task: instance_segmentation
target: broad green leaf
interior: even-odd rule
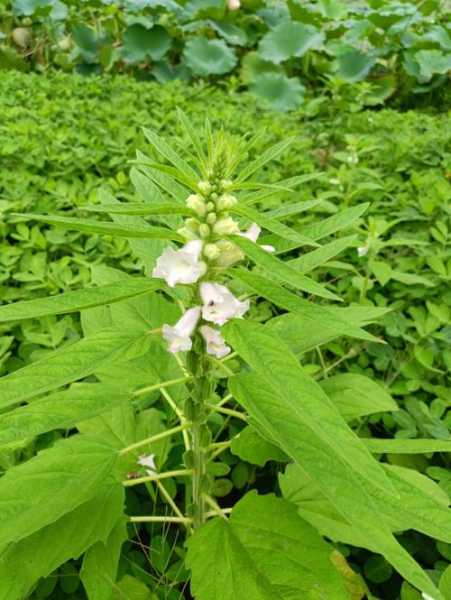
[[[0,446],[57,429],[69,429],[79,422],[96,416],[104,412],[110,411],[119,404],[131,401],[131,394],[120,390],[119,388],[101,384],[78,384],[68,390],[55,393],[10,412],[0,414]]]
[[[293,241],[301,245],[317,246],[317,244],[308,238],[300,234],[296,231],[279,222],[274,219],[269,218],[263,213],[253,209],[247,206],[239,204],[230,211],[245,217],[251,221],[256,223],[271,232],[276,234],[285,239]]]
[[[344,419],[349,420],[379,412],[386,411],[395,411],[399,409],[397,404],[382,385],[362,375],[354,373],[342,373],[332,377],[322,380],[320,384],[322,388],[335,405]]]
[[[123,51],[126,60],[132,62],[140,62],[147,58],[155,60],[159,60],[164,56],[171,46],[172,40],[165,28],[159,25],[155,25],[149,29],[138,23],[128,26],[123,35]]]
[[[78,435],[58,442],[51,448],[40,452],[30,460],[8,470],[0,480],[0,545],[3,546],[11,542],[17,542],[57,520],[104,490],[114,482],[112,474],[117,456],[115,449],[93,437]]]
[[[151,203],[147,204],[141,203],[120,203],[108,205],[86,205],[82,207],[82,210],[113,214],[138,216],[157,215],[172,215],[195,216],[194,212],[186,206],[170,203]]]
[[[341,78],[349,82],[356,82],[365,79],[375,63],[375,57],[364,53],[357,49],[351,49],[337,57],[338,74]]]
[[[142,278],[130,278],[117,284],[90,288],[68,292],[50,297],[20,302],[0,307],[0,322],[13,321],[69,313],[116,302],[132,297],[150,293],[158,289],[159,285],[158,281]]]
[[[246,180],[257,171],[270,161],[274,160],[284,152],[293,142],[295,138],[288,138],[269,148],[262,154],[248,165],[242,169],[237,180],[238,182],[242,182]]]
[[[439,586],[440,590],[444,596],[445,600],[451,600],[451,565],[449,565],[442,574],[440,579]]]
[[[298,78],[292,77],[290,78],[281,73],[272,73],[264,73],[256,77],[249,87],[250,91],[258,97],[262,99],[271,109],[283,112],[294,110],[304,102],[305,88]]]
[[[106,487],[101,494],[82,504],[55,521],[15,544],[10,545],[0,556],[0,598],[11,600],[21,600],[26,597],[39,578],[48,576],[58,567],[69,560],[78,558],[84,551],[94,544],[94,548],[108,540],[111,531],[123,510],[124,493],[122,485],[115,485]]]
[[[84,557],[80,577],[87,594],[89,600],[111,600],[113,588],[115,587],[115,583],[121,548],[123,543],[127,538],[127,532],[125,520],[121,519],[115,525],[107,539],[99,541],[89,548]]]
[[[288,259],[287,264],[301,273],[307,273],[324,264],[350,246],[355,242],[356,238],[355,236],[348,236],[333,241],[323,246],[305,254],[295,259],[289,260]]]
[[[251,426],[246,426],[237,436],[232,439],[231,448],[231,452],[243,460],[263,467],[270,460],[286,462],[287,456],[274,444],[265,440],[255,428]]]
[[[159,597],[150,590],[141,580],[131,576],[132,575],[126,575],[116,584],[113,595],[114,600],[159,600]]]
[[[285,21],[277,26],[263,37],[259,46],[259,52],[263,58],[274,63],[278,64],[292,57],[302,57],[309,49],[317,49],[322,45],[324,38],[324,34],[313,26],[289,21]]]
[[[189,538],[188,544],[187,565],[192,571],[191,590],[197,600],[287,600],[300,597],[306,600],[318,600],[323,597],[332,600],[344,600],[348,597],[343,580],[331,560],[333,548],[296,514],[296,508],[291,504],[272,495],[259,497],[254,491],[244,497],[234,508],[228,521],[218,518],[210,521]]]
[[[112,222],[92,221],[74,218],[54,216],[39,215],[30,213],[29,215],[17,214],[16,216],[27,217],[27,220],[35,220],[66,229],[79,231],[85,233],[108,235],[115,237],[150,239],[171,240],[183,242],[184,238],[175,232],[163,227],[134,227],[126,225],[118,225]]]
[[[229,72],[234,68],[237,62],[237,58],[234,50],[227,46],[224,41],[215,39],[209,40],[203,37],[193,37],[186,43],[184,51],[184,56],[186,63],[193,73],[200,76],[219,75]]]
[[[334,463],[340,463],[345,472],[347,481],[352,479],[354,473],[360,474],[364,479],[369,478],[376,486],[391,489],[388,479],[378,463],[373,459],[362,442],[347,425],[334,405],[316,382],[305,374],[296,358],[282,341],[274,338],[266,333],[263,326],[245,321],[239,323],[231,321],[223,329],[226,340],[234,349],[254,370],[257,375],[241,375],[231,380],[231,393],[239,391],[238,401],[242,402],[244,396],[241,381],[254,384],[258,381],[272,397],[271,405],[266,404],[267,397],[263,397],[258,405],[246,398],[244,404],[263,431],[267,432],[269,439],[275,440],[287,454],[286,442],[280,443],[289,436],[294,446],[298,449],[303,446],[302,440],[316,447],[318,453],[332,457]]]
[[[433,537],[447,541],[451,532],[451,523],[447,497],[441,489],[430,480],[415,471],[389,465],[383,465],[385,470],[400,497],[397,501],[393,496],[369,483],[366,490],[373,500],[380,524],[379,529],[368,521],[360,517],[363,497],[359,496],[359,503],[355,503],[355,494],[351,488],[341,485],[335,499],[327,495],[324,483],[329,483],[307,474],[307,469],[299,467],[298,465],[287,466],[286,473],[279,478],[283,496],[298,505],[300,515],[313,525],[322,534],[334,540],[360,547],[367,548],[373,552],[381,554],[412,584],[433,597],[442,600],[444,599],[433,586],[430,581],[411,557],[398,545],[394,539],[385,533],[385,523],[394,532],[411,529],[415,529]],[[349,507],[349,512],[341,511],[339,504],[346,506],[347,502]]]
[[[423,439],[390,439],[362,438],[367,447],[372,453],[403,454],[427,454],[437,452],[443,452],[447,453],[451,452],[451,440]]]
[[[270,320],[266,325],[269,331],[273,331],[286,340],[296,353],[300,353],[331,340],[339,336],[348,336],[377,342],[376,338],[359,327],[359,323],[348,314],[339,312],[345,309],[339,309],[332,311],[330,307],[324,307],[308,301],[287,290],[267,279],[244,269],[236,269],[233,274],[241,281],[258,294],[278,306],[293,313]],[[317,327],[320,322],[322,327]]]
[[[446,53],[436,49],[420,49],[415,54],[415,59],[419,65],[421,78],[422,82],[430,81],[434,74],[445,74],[451,70],[451,58],[449,52]]]
[[[254,262],[272,277],[273,277],[284,283],[311,294],[330,299],[339,300],[337,296],[328,290],[322,285],[300,273],[263,249],[257,244],[243,237],[234,235],[229,238]]]
[[[46,357],[28,365],[0,379],[0,407],[4,408],[12,404],[24,401],[90,375],[103,366],[112,365],[115,361],[124,360],[129,352],[133,355],[134,348],[145,338],[140,339],[127,333],[121,333],[116,330],[106,330],[64,347]],[[138,345],[136,352],[141,352]]]

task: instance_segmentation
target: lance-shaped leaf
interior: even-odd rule
[[[84,557],[82,569],[80,575],[89,600],[111,600],[112,590],[114,589],[121,548],[123,543],[127,538],[127,532],[125,519],[120,519],[112,530],[107,540],[99,541],[89,548]]]
[[[234,235],[229,237],[233,242],[242,249],[249,258],[273,277],[289,285],[306,292],[325,298],[339,300],[337,296],[328,290],[322,285],[300,273],[261,248],[259,245],[243,237]]]
[[[143,278],[130,278],[115,284],[72,291],[45,298],[41,298],[7,305],[0,307],[0,322],[13,321],[69,313],[116,302],[129,298],[153,292],[161,286],[158,282]]]
[[[387,390],[379,384],[365,376],[354,373],[342,373],[337,375],[323,380],[320,385],[335,405],[343,417],[348,421],[360,417],[383,411],[395,411],[399,409],[398,405],[391,397]]]
[[[65,429],[73,427],[76,423],[89,419],[106,412],[110,411],[118,405],[131,400],[131,393],[122,391],[118,387],[102,384],[79,384],[65,391],[55,393],[10,412],[0,414],[0,446],[11,443],[60,428]]]
[[[302,235],[306,236],[314,241],[318,241],[323,238],[348,227],[358,219],[367,209],[370,204],[366,203],[339,212],[327,218],[302,226]],[[278,236],[270,235],[264,237],[264,243],[274,245],[277,249],[277,253],[281,253],[288,252],[299,247],[294,243],[284,240]]]
[[[40,360],[30,364],[0,379],[0,407],[3,408],[16,403],[24,401],[90,375],[106,364],[110,365],[117,361],[127,357],[127,353],[147,338],[134,336],[112,329],[100,332],[59,350]]]
[[[379,340],[359,327],[359,322],[348,314],[341,316],[340,309],[333,310],[309,302],[269,280],[245,269],[236,269],[233,274],[251,289],[278,306],[293,313],[277,317],[266,324],[267,329],[276,333],[284,339],[296,353],[300,353],[340,336],[348,336],[371,341]],[[320,322],[322,327],[317,327]]]
[[[374,547],[409,581],[426,593],[437,595],[437,590],[428,577],[405,549],[399,545],[381,515],[368,489],[372,480],[359,472],[359,467],[369,464],[366,456],[363,463],[358,457],[353,469],[339,456],[331,446],[320,442],[312,430],[304,425],[304,413],[298,405],[293,406],[299,393],[297,385],[288,378],[282,382],[277,377],[276,382],[278,389],[269,381],[268,374],[281,373],[285,377],[287,371],[280,367],[278,362],[269,366],[265,361],[266,377],[252,373],[242,374],[232,379],[230,386],[231,393],[246,409],[251,416],[253,421],[266,437],[275,441],[307,474],[315,483],[327,499],[335,513],[339,514],[346,528],[351,524],[359,533],[358,539],[353,538],[354,545],[361,545],[361,539],[371,539]],[[389,490],[393,489],[393,481],[384,485],[380,477],[378,484],[372,483],[371,488],[385,493],[393,501],[397,499]],[[289,350],[282,348],[283,355],[288,356]],[[443,600],[439,593],[436,598]],[[256,344],[257,340],[253,339],[251,343]],[[386,482],[389,477],[385,474]],[[330,427],[330,415],[328,421]],[[356,496],[359,500],[356,504]]]
[[[333,456],[333,463],[341,463],[346,473],[346,479],[352,479],[354,472],[371,480],[376,486],[391,489],[390,482],[380,466],[373,458],[359,438],[353,433],[330,400],[317,383],[304,373],[296,358],[285,344],[266,333],[263,326],[245,321],[231,321],[223,329],[225,339],[252,368],[261,380],[265,382],[266,389],[274,395],[271,406],[262,403],[257,411],[252,403],[250,413],[259,423],[271,420],[271,430],[279,428],[278,438],[283,432],[292,437],[295,429],[299,425],[299,431],[305,431],[314,446],[324,455]],[[240,385],[241,377],[231,380],[232,392]],[[292,440],[300,449],[302,437],[299,432]],[[279,441],[272,433],[271,438]]]
[[[268,218],[265,214],[255,210],[247,206],[238,204],[230,210],[232,212],[245,217],[253,222],[285,239],[293,241],[300,245],[317,246],[315,242],[287,226],[271,218]]]
[[[24,214],[16,213],[14,216],[26,217],[28,221],[31,219],[66,229],[78,231],[85,233],[93,234],[110,235],[114,237],[122,237],[132,239],[148,239],[171,240],[183,242],[184,238],[175,232],[169,229],[161,227],[135,227],[124,224],[120,225],[113,222],[92,221],[88,220],[66,217],[41,215],[37,214]]]
[[[265,217],[281,219],[290,217],[295,215],[309,210],[314,207],[318,205],[321,201],[317,199],[308,201],[297,202],[286,204],[285,203],[279,208],[273,209],[266,212]]]
[[[168,203],[160,202],[147,204],[141,203],[125,203],[94,205],[87,205],[80,208],[86,211],[114,214],[138,216],[157,215],[170,215],[195,216],[195,212],[186,206],[173,203]]]
[[[192,592],[197,600],[287,600],[301,597],[306,600],[325,598],[329,600],[344,600],[349,597],[342,578],[331,559],[333,548],[320,537],[317,532],[298,516],[295,507],[289,503],[273,496],[258,496],[254,491],[244,497],[234,508],[228,521],[219,518],[211,521],[195,532],[188,542],[187,566],[192,570]]]
[[[60,518],[17,543],[9,546],[0,556],[0,599],[21,600],[28,596],[33,585],[42,577],[46,577],[62,564],[71,559],[75,559],[94,544],[93,548],[110,540],[109,535],[119,528],[118,519],[123,512],[124,491],[121,484],[107,487],[104,491]],[[123,532],[126,527],[121,519],[120,524]]]
[[[147,139],[156,151],[159,154],[167,160],[182,174],[187,178],[193,180],[195,182],[199,180],[199,174],[175,151],[165,140],[149,129],[142,129]]]
[[[241,171],[237,180],[237,183],[241,183],[247,179],[253,174],[260,169],[267,163],[275,159],[287,149],[293,142],[295,138],[288,138],[271,147],[248,165]]]
[[[117,457],[117,451],[108,444],[93,437],[78,435],[56,443],[52,448],[42,451],[30,460],[8,470],[0,480],[0,546],[19,541],[57,520],[112,485],[114,481],[112,473]]]
[[[307,273],[322,265],[353,244],[356,238],[355,236],[348,236],[331,242],[323,246],[305,254],[295,259],[289,260],[286,264],[302,273]]]

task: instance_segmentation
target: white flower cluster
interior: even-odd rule
[[[170,352],[189,351],[192,347],[192,337],[201,319],[214,325],[221,326],[231,319],[242,317],[249,308],[249,301],[240,302],[224,285],[208,280],[208,270],[210,265],[220,269],[230,266],[243,258],[242,250],[223,236],[236,234],[247,238],[255,243],[260,235],[261,229],[255,222],[244,232],[240,231],[238,223],[227,212],[237,203],[237,199],[226,191],[231,187],[231,182],[222,180],[216,186],[207,181],[198,182],[199,193],[190,195],[187,199],[186,204],[198,217],[186,219],[183,227],[178,232],[188,240],[183,247],[177,250],[168,247],[157,260],[152,277],[164,279],[170,288],[180,284],[193,284],[205,277],[205,281],[200,281],[199,290],[202,305],[189,308],[175,325],[163,325],[162,332]],[[219,330],[205,323],[200,325],[199,331],[205,341],[207,353],[219,358],[226,356],[230,351]],[[275,251],[273,247],[263,245],[262,248],[269,252]]]

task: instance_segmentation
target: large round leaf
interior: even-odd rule
[[[184,55],[188,66],[194,74],[205,76],[213,74],[222,74],[231,71],[237,63],[237,59],[234,51],[226,45],[224,41],[220,40],[207,40],[206,38],[198,37],[188,41],[184,51]]]
[[[267,73],[257,77],[250,87],[252,92],[263,99],[271,108],[282,111],[292,110],[298,107],[303,101],[305,88],[297,78],[289,78],[282,74],[274,73]]]
[[[283,67],[262,59],[260,55],[257,52],[251,51],[244,56],[241,62],[241,69],[240,74],[242,82],[247,85],[253,82],[260,75],[268,73],[283,73]]]
[[[267,60],[278,64],[292,57],[299,57],[305,54],[308,50],[320,47],[324,39],[324,34],[312,25],[308,25],[287,21],[277,26],[263,37],[260,43],[259,50],[262,57]]]
[[[124,34],[124,43],[123,48],[124,56],[128,61],[133,62],[141,61],[148,57],[154,60],[160,60],[166,53],[171,45],[171,38],[164,27],[156,25],[149,29],[140,24],[133,24],[127,28]]]
[[[349,51],[344,53],[338,57],[337,61],[338,65],[338,75],[343,79],[349,82],[355,82],[363,80],[368,74],[375,62],[375,58],[356,49],[350,49]]]

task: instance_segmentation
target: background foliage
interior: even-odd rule
[[[449,0],[352,0],[316,0],[311,2],[262,0],[243,0],[238,10],[229,10],[227,0],[7,0],[0,9],[0,68],[43,71],[51,67],[88,74],[105,72],[132,73],[138,78],[166,82],[173,79],[191,80],[201,78],[213,81],[226,74],[232,76],[235,87],[248,88],[266,103],[279,110],[294,109],[319,88],[326,88],[332,92],[357,82],[365,82],[360,87],[365,104],[375,106],[388,102],[409,104],[424,102],[423,95],[442,94],[449,79],[451,41],[448,16],[451,9]]]

